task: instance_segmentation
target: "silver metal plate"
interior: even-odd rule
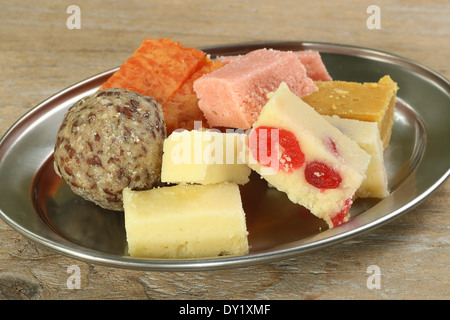
[[[243,203],[246,212],[251,250],[248,255],[186,260],[140,259],[128,257],[123,213],[104,210],[74,195],[68,186],[55,175],[52,166],[52,156],[56,134],[63,117],[68,108],[79,99],[96,91],[116,69],[108,71],[76,84],[51,97],[31,110],[15,123],[0,140],[0,215],[7,224],[28,238],[62,254],[88,262],[124,268],[146,270],[187,271],[219,269],[259,264],[292,257],[346,240],[388,222],[411,209],[427,197],[449,176],[450,152],[450,82],[433,71],[415,62],[387,53],[363,48],[324,43],[300,42],[262,42],[200,48],[213,56],[245,53],[260,48],[272,48],[282,50],[318,50],[330,74],[336,80],[364,82],[377,82],[383,75],[390,75],[399,86],[392,137],[389,147],[385,150],[385,160],[391,194],[385,199],[358,199],[350,210],[351,218],[349,222],[330,230],[324,223],[310,214],[307,210],[290,202],[285,195],[267,186],[259,177],[252,176],[251,182],[241,188]]]

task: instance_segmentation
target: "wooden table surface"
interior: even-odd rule
[[[250,41],[287,40],[330,42],[361,46],[387,51],[417,61],[450,79],[450,6],[447,0],[435,1],[290,1],[286,0],[270,1],[253,0],[235,1],[134,0],[122,1],[48,1],[0,1],[0,136],[4,133],[17,119],[44,99],[83,79],[118,66],[147,38],[170,38],[195,47]],[[446,181],[431,196],[410,212],[383,226],[336,245],[288,259],[260,265],[225,270],[190,272],[165,272],[129,270],[91,264],[61,255],[27,239],[0,220],[0,299],[259,299],[450,299],[449,265],[450,261],[450,181]],[[366,23],[371,14],[366,11],[375,2],[380,10],[380,28],[370,29]],[[67,10],[72,3],[80,7],[80,29],[67,28],[73,12]],[[73,264],[80,269],[80,288],[71,288],[67,281]],[[381,272],[379,289],[369,286],[371,274],[367,267],[376,265]]]

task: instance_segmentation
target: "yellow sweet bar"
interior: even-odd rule
[[[129,254],[133,257],[179,259],[213,257],[227,255],[240,255],[248,253],[248,245],[246,223],[238,185],[229,183],[221,184],[199,185],[179,185],[167,187],[156,188],[144,191],[133,191],[129,188],[123,189],[125,224]]]
[[[240,184],[244,184],[248,182],[251,169],[244,163],[240,161],[239,154],[244,147],[246,134],[241,133],[226,133],[209,130],[203,131],[197,130],[187,131],[185,130],[180,132],[175,131],[164,141],[161,178],[162,182],[171,183],[192,183],[207,184],[229,182]]]
[[[370,162],[364,179],[361,185],[356,192],[356,197],[363,198],[384,198],[389,194],[388,187],[387,175],[384,163],[383,147],[377,125],[377,123],[352,119],[343,119],[336,116],[323,116],[326,119],[343,133],[353,140],[357,142],[357,144],[371,156]]]
[[[384,76],[377,82],[369,82],[363,83],[340,81],[319,81],[314,83],[319,87],[317,91],[303,98],[304,101],[316,110],[320,114],[329,116],[336,115],[340,117],[365,121],[377,122],[384,150],[388,146],[392,130],[396,96],[398,89],[397,84],[388,76]]]

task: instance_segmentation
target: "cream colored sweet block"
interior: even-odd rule
[[[226,255],[242,255],[249,252],[245,215],[243,209],[238,184],[228,183],[221,184],[197,185],[179,185],[159,188],[143,191],[133,191],[127,188],[123,190],[125,224],[129,254],[133,257],[177,259],[214,257]]]
[[[356,193],[356,197],[363,198],[373,197],[376,198],[385,198],[389,193],[386,169],[384,163],[383,143],[380,136],[377,122],[371,122],[352,119],[344,119],[337,116],[324,116],[328,121],[349,137],[358,143],[361,148],[371,155],[371,159],[366,173],[366,177],[359,188]]]
[[[171,183],[193,183],[206,184],[228,182],[240,184],[248,183],[251,170],[245,163],[241,162],[238,156],[245,143],[245,133],[226,132],[226,133],[211,130],[198,130],[174,132],[166,139],[164,143],[161,178],[162,182]]]
[[[370,155],[359,147],[356,142],[346,136],[327,121],[317,112],[290,91],[289,87],[283,82],[276,91],[271,95],[269,100],[262,110],[252,129],[262,126],[273,127],[287,130],[295,134],[305,158],[305,165],[290,174],[281,170],[274,173],[269,170],[265,172],[266,167],[260,163],[253,157],[252,152],[246,151],[247,160],[250,167],[261,175],[271,185],[281,191],[286,193],[290,200],[307,208],[315,215],[325,220],[330,227],[337,226],[333,219],[349,207],[357,190],[363,181],[370,159]],[[306,181],[305,174],[306,165],[315,161],[325,163],[339,173],[342,179],[338,188],[328,189],[320,189],[313,186]],[[326,141],[333,141],[338,151],[338,156],[326,145]]]

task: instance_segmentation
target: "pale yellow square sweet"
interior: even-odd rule
[[[373,197],[376,198],[385,198],[389,193],[387,175],[384,163],[383,145],[378,128],[377,122],[371,122],[352,119],[344,119],[337,116],[324,116],[329,122],[350,138],[357,142],[358,145],[369,154],[371,155],[371,159],[368,168],[366,172],[366,176],[356,193],[356,197],[363,198]]]
[[[123,189],[123,195],[125,223],[129,255],[135,257],[177,259],[214,257],[226,255],[242,255],[248,253],[248,245],[246,223],[238,185],[230,183],[198,185],[179,185],[159,188],[143,191],[133,191],[129,188]]]
[[[174,132],[164,141],[161,178],[162,182],[171,183],[193,183],[206,184],[228,182],[240,184],[248,183],[251,170],[244,162],[243,164],[238,156],[244,146],[246,134],[242,133],[225,133],[208,130],[204,131],[197,130],[187,131],[186,130],[179,132]]]

